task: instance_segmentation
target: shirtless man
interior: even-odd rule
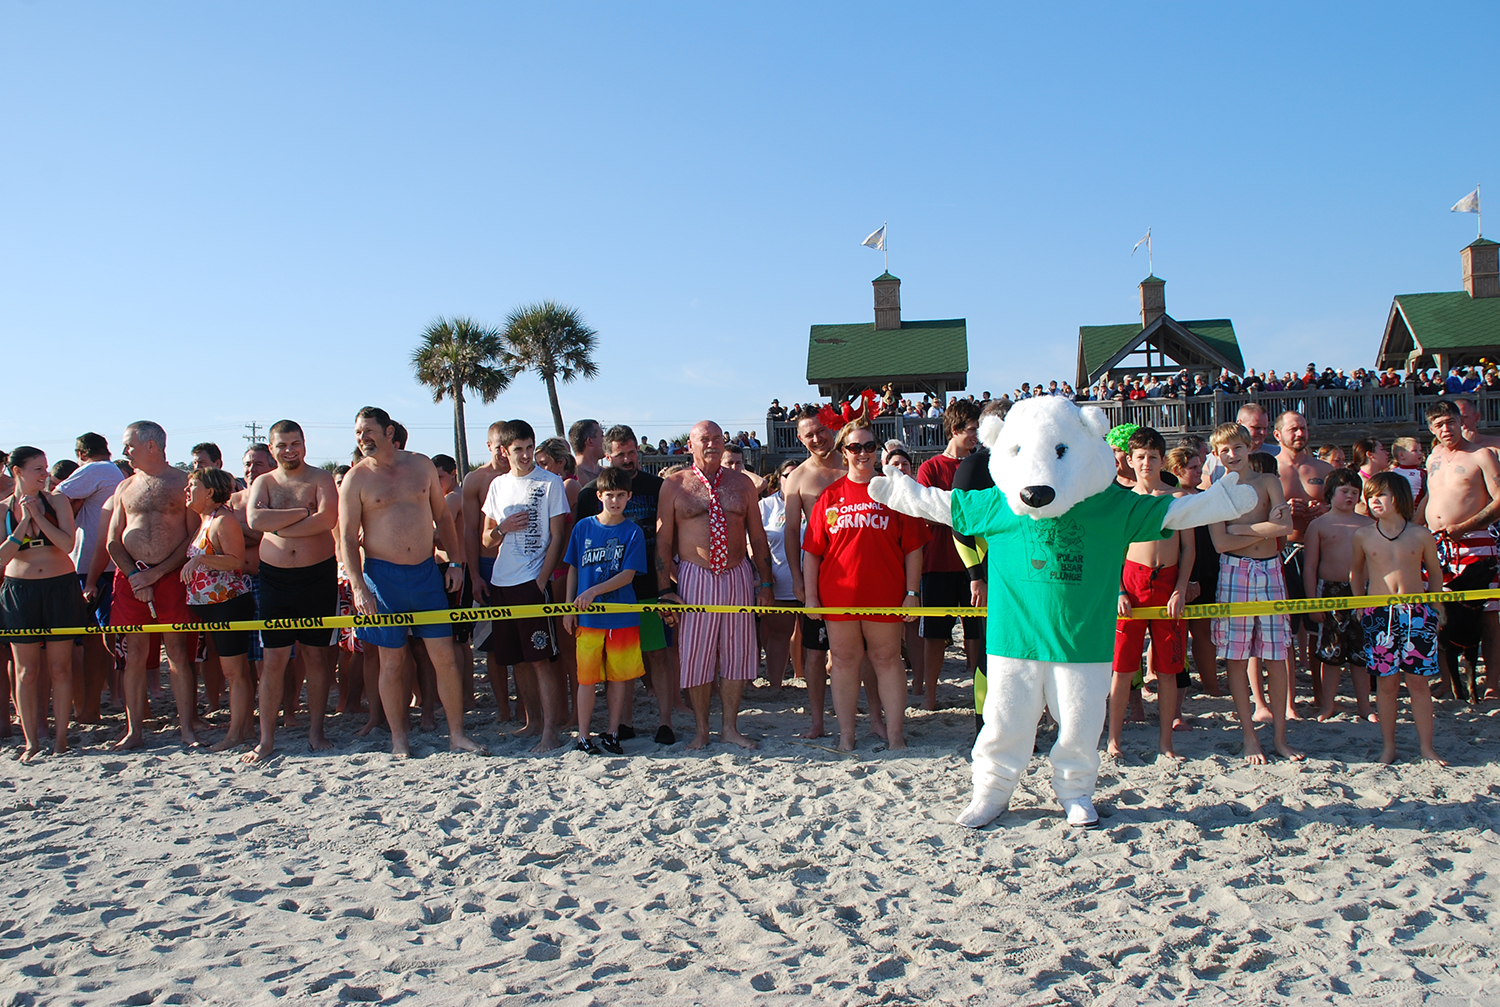
[[[184,502],[188,473],[171,467],[165,459],[166,434],[160,425],[146,420],[134,422],[124,431],[123,448],[135,471],[116,488],[105,548],[116,566],[110,613],[110,626],[194,622],[178,572],[186,561],[186,547],[199,522],[196,514],[189,513]],[[152,635],[133,633],[127,635],[127,655],[123,683],[128,727],[117,748],[136,748],[145,744],[145,718],[149,712],[146,688],[147,664],[157,653]],[[191,747],[201,744],[196,734],[209,726],[197,717],[189,637],[181,633],[162,634],[183,742]]]
[[[1435,438],[1428,460],[1427,525],[1437,539],[1447,589],[1456,591],[1494,588],[1497,580],[1497,541],[1492,526],[1500,515],[1500,462],[1495,451],[1464,438],[1461,407],[1445,398],[1428,407],[1427,422]],[[1443,633],[1461,636],[1477,620],[1485,644],[1495,639],[1497,614],[1484,602],[1450,603]],[[1500,698],[1500,664],[1488,658],[1496,652],[1487,648],[1485,699]],[[1458,669],[1448,669],[1456,680]]]
[[[769,546],[761,520],[755,489],[748,476],[722,468],[724,440],[721,428],[711,421],[700,421],[689,434],[692,466],[665,479],[659,499],[658,563],[659,597],[664,602],[694,605],[774,605]],[[722,740],[753,750],[758,745],[737,730],[737,718],[745,684],[757,676],[758,644],[753,613],[687,613],[667,615],[667,622],[680,626],[681,685],[687,692],[696,720],[696,735],[687,747],[694,751],[708,745],[710,700],[716,676],[721,680]],[[754,560],[747,555],[747,538]]]
[[[786,512],[786,557],[795,596],[800,604],[806,604],[800,544],[805,530],[805,518],[825,489],[848,472],[840,453],[835,447],[835,435],[822,423],[816,406],[806,405],[794,414],[798,438],[810,455],[781,483]],[[812,720],[810,728],[799,737],[814,739],[824,736],[824,714],[827,683],[828,642],[825,622],[800,615],[803,647],[803,668]],[[912,653],[913,662],[920,661],[919,653]]]
[[[461,507],[464,555],[468,560],[466,571],[474,601],[488,603],[490,583],[498,547],[484,547],[481,543],[481,530],[484,519],[483,506],[492,480],[510,470],[508,457],[499,440],[502,421],[490,424],[486,441],[490,456],[488,460],[465,475],[461,488]],[[510,721],[511,715],[506,667],[500,663],[488,639],[489,623],[477,624],[473,644],[485,652],[488,671],[497,706],[497,722]],[[522,734],[539,735],[542,726],[539,722],[534,725],[528,723]]]
[[[605,455],[604,432],[600,423],[593,419],[580,419],[572,424],[568,432],[569,446],[574,455],[575,465],[575,477],[581,486],[586,485],[596,479],[601,469],[601,464]]]
[[[746,469],[743,447],[735,443],[727,443],[722,459],[722,465],[727,469],[746,475],[751,481],[758,494],[765,482],[763,477]]]
[[[296,422],[285,419],[271,425],[268,448],[278,468],[257,478],[250,488],[245,513],[250,529],[262,535],[258,551],[260,586],[258,605],[260,618],[268,620],[336,616],[338,607],[337,568],[332,530],[338,519],[338,492],[330,472],[305,464],[305,434]],[[331,681],[337,630],[323,628],[262,630],[263,666],[259,686],[260,744],[241,758],[248,763],[267,759],[273,754],[277,715],[284,700],[285,675],[294,642],[305,665],[310,720],[309,741],[312,751],[333,747],[324,735],[323,723]]]
[[[1298,411],[1287,411],[1277,419],[1275,437],[1280,449],[1276,456],[1278,473],[1293,522],[1293,529],[1283,549],[1283,572],[1290,599],[1304,597],[1303,554],[1306,531],[1311,521],[1329,512],[1324,490],[1325,479],[1334,470],[1330,464],[1315,457],[1308,449],[1308,423]],[[1315,629],[1314,624],[1299,613],[1289,617],[1296,644],[1288,660],[1287,718],[1301,719],[1295,708],[1296,672],[1299,666],[1315,669],[1309,646],[1309,631]]]
[[[365,460],[346,475],[339,499],[339,529],[356,608],[361,615],[439,610],[447,608],[447,592],[460,590],[463,580],[462,547],[435,466],[424,456],[394,448],[394,424],[382,408],[366,406],[356,415],[355,436]],[[403,675],[407,627],[358,627],[356,637],[379,648],[379,694],[392,735],[392,753],[401,759],[410,756],[406,718],[410,694]],[[435,670],[437,689],[449,725],[450,751],[479,751],[480,747],[465,735],[460,677],[450,623],[411,626],[410,633],[422,639]],[[442,575],[433,557],[432,526],[449,558]]]

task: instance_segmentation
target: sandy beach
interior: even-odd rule
[[[888,753],[867,737],[853,758],[793,736],[806,725],[800,682],[775,695],[762,683],[748,692],[742,724],[761,750],[659,748],[648,736],[626,743],[627,756],[527,755],[482,706],[467,721],[491,757],[449,755],[444,733],[415,733],[416,758],[401,763],[384,754],[388,736],[354,737],[363,716],[333,718],[334,751],[310,755],[302,738],[283,734],[282,754],[261,768],[179,746],[159,725],[146,752],[109,752],[114,723],[77,732],[75,752],[25,767],[8,760],[0,788],[5,867],[0,934],[0,1004],[235,1004],[375,1002],[410,1004],[1047,1003],[1271,1003],[1500,1004],[1494,908],[1500,820],[1500,711],[1438,704],[1437,745],[1454,766],[1378,765],[1379,728],[1353,720],[1291,726],[1308,762],[1243,767],[1227,699],[1189,699],[1201,729],[1179,736],[1180,765],[1155,762],[1155,723],[1127,728],[1124,759],[1106,762],[1098,796],[1101,829],[1069,830],[1053,802],[1045,760],[1035,759],[1009,813],[978,833],[951,824],[967,799],[972,723],[952,650],[937,712],[911,714],[908,752]],[[635,723],[654,728],[654,708],[642,694]],[[1403,756],[1416,748],[1411,724],[1402,722]]]

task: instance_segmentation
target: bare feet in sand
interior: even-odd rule
[[[310,732],[309,739],[309,747],[311,751],[322,751],[334,748],[334,744],[325,737],[320,730],[316,733]]]
[[[1274,721],[1274,716],[1268,707],[1258,704],[1255,708],[1251,718],[1253,723],[1260,724],[1270,723]]]
[[[449,751],[461,751],[473,753],[481,755],[487,755],[488,751],[468,737],[464,736],[457,739],[450,739]]]
[[[1273,744],[1274,749],[1278,755],[1293,761],[1302,761],[1306,758],[1305,754],[1300,751],[1293,748],[1283,741],[1278,741]]]
[[[1170,748],[1159,748],[1158,756],[1158,760],[1163,759],[1171,760],[1175,762],[1179,762],[1183,761],[1183,757]]]
[[[274,753],[274,746],[265,746],[262,744],[257,744],[249,751],[240,756],[240,762],[244,764],[254,764],[268,760]]]
[[[1329,721],[1336,718],[1339,714],[1337,707],[1331,705],[1319,710],[1316,720],[1321,723]]]
[[[796,737],[804,739],[815,740],[826,736],[827,734],[824,724],[820,722],[814,722],[814,724],[806,730],[797,734]]]
[[[1194,725],[1190,718],[1179,717],[1173,720],[1172,729],[1175,732],[1189,732],[1195,729]]]
[[[227,735],[225,738],[210,746],[209,750],[213,752],[222,752],[239,746],[251,740],[250,736],[238,737]]]
[[[839,752],[851,752],[855,751],[856,745],[854,739],[847,739],[841,735],[837,748]]]
[[[1390,765],[1396,762],[1398,757],[1397,748],[1393,745],[1385,745],[1379,758],[1379,762],[1386,765]]]
[[[521,730],[514,733],[513,737],[540,737],[543,733],[543,729],[540,724],[530,723],[524,726]]]
[[[696,733],[693,738],[685,745],[686,750],[695,751],[704,749],[709,743],[709,736],[705,733]]]
[[[17,760],[22,763],[30,763],[40,758],[44,754],[44,749],[40,748],[24,748]]]
[[[114,746],[117,749],[134,749],[144,747],[145,744],[143,735],[139,733],[128,733],[117,741]]]
[[[1252,738],[1246,740],[1244,747],[1244,757],[1246,762],[1251,765],[1265,765],[1267,761],[1265,754],[1258,741]]]
[[[539,742],[529,750],[533,754],[540,754],[552,751],[562,746],[562,742],[557,733],[551,730],[538,730]],[[527,736],[532,736],[523,731],[520,735]]]
[[[1141,695],[1136,692],[1132,692],[1128,706],[1126,718],[1127,722],[1135,722],[1144,723],[1146,719],[1143,702]]]
[[[1430,748],[1422,749],[1421,756],[1422,760],[1434,763],[1445,768],[1449,764],[1436,753],[1434,749]]]
[[[754,750],[758,748],[758,743],[745,736],[737,731],[721,732],[721,740],[727,743],[733,744],[748,750]]]
[[[355,733],[359,737],[366,737],[379,726],[381,726],[381,722],[372,720],[367,722]]]
[[[871,728],[872,734],[884,741],[888,741],[888,734],[887,729],[884,723],[879,721],[872,721]]]
[[[1110,741],[1107,747],[1106,755],[1111,758],[1119,758],[1123,757],[1123,751],[1119,744],[1114,741]]]

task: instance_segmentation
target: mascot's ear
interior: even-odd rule
[[[1102,439],[1108,436],[1111,428],[1110,422],[1104,411],[1096,407],[1088,406],[1080,409],[1085,425]]]
[[[1000,417],[992,414],[980,418],[978,430],[978,439],[987,447],[993,449],[999,440],[1004,422]]]

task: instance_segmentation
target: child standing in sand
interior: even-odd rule
[[[1355,511],[1361,492],[1361,477],[1348,469],[1335,469],[1326,479],[1323,490],[1332,510],[1311,522],[1305,535],[1305,558],[1303,568],[1305,598],[1342,598],[1354,595],[1349,581],[1354,534],[1372,523],[1371,519]],[[1362,649],[1354,645],[1351,633],[1357,634],[1357,617],[1353,609],[1322,613],[1309,613],[1309,618],[1320,625],[1315,653],[1322,669],[1314,680],[1320,702],[1318,721],[1326,721],[1335,716],[1335,703],[1343,666],[1349,664],[1359,718],[1374,721],[1369,702],[1369,676],[1362,664]]]
[[[1224,603],[1283,600],[1287,598],[1278,540],[1292,532],[1292,517],[1278,476],[1257,472],[1250,466],[1251,440],[1248,431],[1238,423],[1226,423],[1215,429],[1209,443],[1226,470],[1237,475],[1241,483],[1255,489],[1259,498],[1254,509],[1235,522],[1211,525],[1211,536],[1221,558],[1217,602]],[[1215,618],[1213,625],[1215,645],[1226,661],[1228,679],[1244,737],[1244,754],[1248,763],[1263,764],[1267,761],[1255,732],[1248,673],[1250,658],[1258,656],[1268,675],[1274,751],[1298,761],[1305,757],[1286,743],[1286,720],[1288,680],[1287,657],[1291,633],[1289,621],[1284,614]]]
[[[563,561],[568,567],[566,598],[581,614],[564,614],[562,627],[576,638],[578,739],[575,748],[589,754],[600,754],[600,746],[613,754],[624,753],[617,733],[632,693],[634,680],[645,675],[640,643],[640,615],[634,612],[589,614],[594,602],[634,604],[633,578],[647,571],[644,537],[636,523],[625,518],[633,474],[619,467],[602,468],[595,484],[603,512],[576,522]],[[605,681],[609,729],[595,740],[589,733],[595,702],[595,687]]]
[[[1109,755],[1120,756],[1120,737],[1130,696],[1132,678],[1139,669],[1147,628],[1151,635],[1151,660],[1156,679],[1159,701],[1159,754],[1177,760],[1173,745],[1173,725],[1177,704],[1177,677],[1185,669],[1186,625],[1180,618],[1186,602],[1187,587],[1193,569],[1194,535],[1177,531],[1164,539],[1131,543],[1127,549],[1119,594],[1109,711]],[[1161,481],[1160,474],[1166,449],[1163,437],[1151,427],[1139,427],[1129,435],[1127,445],[1129,462],[1135,477],[1134,493],[1155,496],[1172,496],[1175,492]],[[1165,606],[1169,619],[1135,620],[1128,618],[1134,607]]]
[[[1380,762],[1391,765],[1397,758],[1395,734],[1398,691],[1404,674],[1422,758],[1446,766],[1433,748],[1433,713],[1429,682],[1438,675],[1438,630],[1442,620],[1441,608],[1418,601],[1364,609],[1360,619],[1365,638],[1365,659],[1370,672],[1379,676],[1377,700],[1383,743]],[[1377,474],[1364,484],[1364,500],[1376,523],[1355,533],[1352,549],[1351,580],[1355,595],[1435,593],[1443,590],[1442,572],[1434,536],[1414,521],[1415,513],[1409,485],[1404,477],[1388,472]]]

